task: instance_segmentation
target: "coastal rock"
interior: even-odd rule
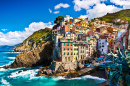
[[[52,52],[53,42],[49,41],[47,41],[47,42],[41,45],[41,47],[35,50],[29,51],[22,53],[20,53],[20,54],[16,56],[15,60],[10,66],[11,68],[24,67],[33,67],[43,65],[49,65],[51,63],[52,57]]]

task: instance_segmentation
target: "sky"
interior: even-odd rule
[[[107,13],[111,13],[119,11],[125,9],[130,9],[130,0],[0,0],[0,45],[13,45],[21,43],[24,40],[34,32],[40,29],[44,29],[46,27],[53,27],[54,23],[53,22],[57,16],[64,16],[69,15],[74,18],[79,17],[85,18],[87,17],[90,19],[97,18],[95,17],[100,17],[107,14]]]

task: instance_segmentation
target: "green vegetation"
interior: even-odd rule
[[[62,21],[64,17],[63,16],[59,16],[55,18],[57,19],[53,22],[56,23],[57,23],[57,24],[61,22]]]
[[[130,68],[128,62],[130,58],[130,54],[127,54],[126,56],[126,52],[128,51],[122,50],[122,53],[121,51],[118,47],[118,52],[117,56],[112,53],[112,57],[111,57],[106,54],[104,55],[107,57],[112,60],[115,64],[115,67],[114,65],[110,66],[111,70],[110,68],[110,76],[111,74],[110,78],[111,82],[119,82],[117,83],[121,86],[121,84],[124,84],[122,86],[126,86],[130,85]]]
[[[29,43],[29,47],[30,46],[34,43],[39,44],[37,45],[44,43],[46,41],[51,40],[51,29],[49,28],[44,28],[46,29],[41,29],[35,32],[30,36],[26,39],[25,39],[23,43],[17,46],[20,47],[24,45],[22,44],[25,44],[28,39]],[[41,40],[38,39],[42,38],[41,39]]]
[[[114,23],[113,22],[112,20],[116,18],[119,18],[123,20],[127,20],[129,23],[130,25],[130,9],[126,9],[128,10],[122,10],[118,12],[113,13],[109,13],[106,15],[102,17],[100,17],[97,19],[103,20],[110,23]]]
[[[53,29],[57,28],[60,24],[60,23],[63,19],[65,17],[61,16],[59,16],[55,18],[57,19],[53,22],[57,25],[55,25],[54,24]]]

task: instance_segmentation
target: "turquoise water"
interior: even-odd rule
[[[37,72],[39,67],[34,67],[36,68],[25,68],[9,69],[5,69],[1,68],[0,71],[0,86],[96,86],[100,83],[104,82],[105,80],[106,79],[95,77],[91,77],[93,76],[88,75],[81,77],[79,77],[71,79],[66,79],[62,77],[43,77],[45,76],[40,77],[36,77]],[[19,54],[20,53],[13,53],[4,51],[0,51],[0,66],[11,64],[15,59],[15,56]],[[23,72],[17,73],[20,71],[21,71]],[[26,71],[22,71],[24,70],[26,70]]]

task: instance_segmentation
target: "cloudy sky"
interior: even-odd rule
[[[20,43],[34,32],[42,28],[42,29],[46,27],[52,27],[54,23],[53,22],[57,16],[61,15],[62,16],[69,15],[73,17],[80,17],[78,16],[85,18],[85,17],[89,17],[89,19],[94,19],[92,18],[100,17],[108,13],[112,13],[121,10],[126,9],[130,9],[130,0],[0,0],[0,45],[14,45]]]

